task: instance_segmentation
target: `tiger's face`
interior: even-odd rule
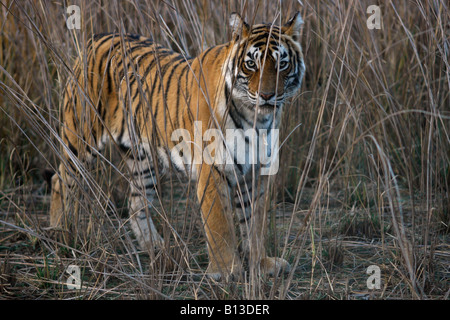
[[[281,108],[289,97],[293,96],[299,90],[305,70],[301,48],[298,42],[300,27],[303,22],[298,13],[282,27],[265,24],[256,25],[250,28],[237,14],[233,14],[230,21],[233,27],[236,52],[236,58],[233,63],[234,69],[232,92],[233,99],[237,99],[242,105],[251,110],[257,110],[259,114],[267,114]]]

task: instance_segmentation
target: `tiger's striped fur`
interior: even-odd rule
[[[289,270],[289,264],[284,259],[267,257],[262,245],[265,232],[266,218],[256,209],[264,190],[265,178],[259,175],[262,164],[236,163],[224,165],[200,163],[195,165],[185,159],[193,155],[177,155],[170,152],[176,144],[171,138],[173,132],[181,127],[194,134],[194,122],[201,121],[203,134],[209,128],[254,130],[258,133],[264,129],[268,131],[279,128],[281,113],[287,99],[299,90],[304,72],[303,56],[298,39],[302,20],[298,13],[282,27],[265,24],[256,25],[251,28],[238,14],[232,14],[230,22],[233,32],[232,41],[208,49],[195,58],[189,58],[153,43],[150,39],[137,35],[102,34],[93,36],[84,57],[79,58],[74,69],[74,78],[69,81],[64,96],[61,136],[65,146],[64,153],[70,168],[62,163],[52,179],[52,201],[50,211],[51,226],[60,226],[64,218],[64,201],[74,182],[72,177],[76,170],[73,159],[91,160],[111,141],[119,147],[125,157],[132,176],[137,181],[131,183],[129,203],[131,226],[141,247],[163,245],[163,239],[159,236],[146,208],[150,206],[155,194],[156,176],[164,173],[171,166],[197,181],[197,194],[201,207],[210,260],[208,272],[217,275],[241,272],[241,257],[237,250],[239,242],[244,252],[253,256],[269,274],[282,268]],[[234,208],[245,239],[235,239],[232,217],[229,213]],[[238,149],[228,150],[234,157],[248,145],[248,138],[237,136]]]

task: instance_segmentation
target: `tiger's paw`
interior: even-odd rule
[[[264,273],[270,276],[279,276],[279,275],[288,273],[291,271],[291,267],[289,263],[285,260],[281,258],[271,257],[267,257],[262,259],[261,259],[260,263],[261,269]]]
[[[236,280],[241,276],[243,275],[243,269],[241,264],[239,263],[234,263],[231,268],[222,267],[222,268],[219,267],[214,264],[210,263],[206,272],[206,276],[216,281],[224,280],[227,281],[232,281]]]
[[[153,249],[158,250],[164,248],[164,239],[156,232],[155,232],[151,234],[151,240],[149,236],[145,237],[141,236],[137,237],[138,242],[140,250],[146,250]]]

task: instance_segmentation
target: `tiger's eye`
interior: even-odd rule
[[[282,70],[287,68],[288,64],[288,62],[286,61],[280,61],[279,64],[279,69]]]
[[[256,63],[252,60],[248,60],[247,62],[246,60],[246,67],[249,69],[254,69],[256,67]]]

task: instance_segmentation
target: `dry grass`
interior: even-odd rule
[[[65,2],[0,0],[0,299],[163,299],[448,299],[450,292],[449,278],[450,170],[450,10],[447,1],[378,1],[382,14],[382,30],[368,30],[366,9],[373,1],[302,1],[303,7],[296,1],[141,1],[81,1]],[[70,75],[75,56],[82,51],[91,33],[125,30],[152,37],[160,43],[194,56],[206,47],[229,41],[228,18],[231,11],[245,12],[249,21],[272,21],[280,12],[283,20],[297,10],[301,11],[305,21],[302,38],[307,72],[300,95],[294,99],[283,121],[281,168],[271,188],[270,223],[271,251],[288,259],[295,268],[286,278],[257,277],[241,282],[215,282],[201,276],[207,265],[207,256],[197,203],[193,197],[192,186],[175,176],[165,179],[157,208],[159,227],[168,242],[164,251],[139,253],[124,221],[128,217],[125,208],[126,181],[116,173],[124,168],[120,162],[99,161],[97,169],[79,182],[82,187],[73,198],[75,228],[67,244],[58,241],[48,228],[49,195],[46,168],[53,169],[60,159],[59,110],[64,83]],[[63,15],[66,5],[79,4],[82,10],[82,30],[67,30]],[[66,285],[68,265],[81,267],[83,286],[81,290],[69,290]],[[379,266],[381,273],[381,289],[368,289],[366,269],[371,265]],[[197,272],[197,276],[184,272],[188,268]]]

